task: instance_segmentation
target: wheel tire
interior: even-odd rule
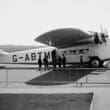
[[[92,58],[89,63],[89,66],[92,67],[97,68],[102,66],[102,63],[100,59],[96,58]]]

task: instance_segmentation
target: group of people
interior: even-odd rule
[[[48,56],[46,55],[44,56],[43,61],[42,63],[41,55],[40,54],[38,60],[39,70],[41,70],[42,66],[42,65],[44,62],[45,70],[49,69],[48,66]]]
[[[60,69],[63,65],[63,68],[67,67],[66,66],[66,58],[64,54],[63,54],[61,58],[60,54],[57,59],[56,57],[52,59],[54,61],[52,61],[54,69],[55,67],[56,69],[56,66],[57,64]],[[43,63],[44,65],[45,70],[46,70],[50,69],[48,67],[48,62],[49,64],[48,60],[48,56],[45,54],[43,59],[42,61],[41,56],[40,54],[38,60],[39,70],[41,70]]]

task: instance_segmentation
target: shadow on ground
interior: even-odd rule
[[[88,69],[90,70],[78,69],[79,70],[74,69],[76,70],[65,69],[67,70],[59,69],[55,69],[57,70],[53,70],[49,72],[48,72],[45,74],[35,78],[26,82],[25,83],[29,85],[55,85],[68,84],[72,82],[74,82],[87,75],[88,74],[90,74],[93,70]]]

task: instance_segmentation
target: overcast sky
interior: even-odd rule
[[[110,0],[0,0],[0,44],[33,44],[34,39],[39,35],[47,31],[58,28],[65,28],[70,27],[75,28],[79,28],[85,31],[90,30],[96,31],[100,31],[100,27],[101,25],[105,27],[109,32],[110,30]]]

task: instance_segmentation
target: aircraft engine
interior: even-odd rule
[[[102,28],[102,31],[98,33],[99,32],[90,31],[88,31],[94,35],[92,35],[94,38],[94,43],[97,44],[102,43],[106,43],[107,41],[106,37],[107,39],[108,37],[108,33],[105,28],[104,32]]]

